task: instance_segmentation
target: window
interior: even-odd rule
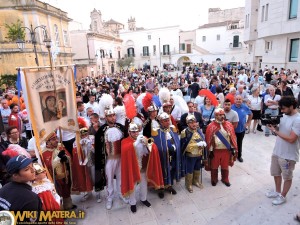
[[[181,51],[185,51],[185,43],[181,43],[180,45],[180,49]]]
[[[68,46],[68,42],[69,42],[68,38],[68,34],[66,30],[63,31],[64,45],[67,46]]]
[[[128,57],[134,57],[134,48],[129,48],[128,47],[127,52]]]
[[[156,45],[153,45],[153,55],[156,55]]]
[[[122,52],[118,51],[118,59],[122,58],[121,57],[121,53]]]
[[[270,42],[266,41],[265,44],[265,50],[271,50],[272,48],[272,42]]]
[[[163,45],[163,55],[169,55],[170,53],[169,49],[169,45]]]
[[[57,46],[60,46],[59,34],[58,27],[55,23],[54,28],[55,41],[55,45]]]
[[[265,6],[262,6],[262,11],[261,18],[261,22],[265,21],[264,20],[264,14]]]
[[[143,56],[149,56],[149,47],[148,46],[144,46],[143,49]]]
[[[216,38],[218,42],[220,39],[220,34],[217,34],[217,38]]]
[[[289,15],[289,19],[292,19],[297,18],[298,4],[298,0],[290,0],[290,4]]]
[[[206,36],[202,36],[202,42],[205,42],[206,40]]]
[[[266,4],[265,17],[265,21],[269,20],[268,19],[268,16],[269,4]]]
[[[148,35],[148,40],[151,40],[151,35]]]
[[[248,15],[247,13],[245,20],[245,28],[248,28],[247,23],[248,25]]]
[[[298,61],[299,47],[299,38],[297,39],[291,39],[290,51],[290,55],[289,60],[291,62],[296,62]]]
[[[240,36],[237,35],[233,36],[233,47],[239,47],[239,37]]]

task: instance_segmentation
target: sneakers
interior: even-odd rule
[[[106,209],[109,210],[112,208],[113,202],[114,201],[107,201],[106,204]]]
[[[272,201],[273,206],[274,205],[280,205],[286,202],[286,198],[284,197],[280,194]]]
[[[281,194],[277,192],[272,190],[273,191],[270,191],[265,194],[267,196],[265,197],[271,198],[275,198],[279,196]]]
[[[269,137],[271,135],[269,134],[265,134],[265,137]]]

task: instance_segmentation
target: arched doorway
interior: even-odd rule
[[[188,66],[192,63],[189,57],[185,56],[180,57],[177,61],[177,65],[180,69],[184,67]]]

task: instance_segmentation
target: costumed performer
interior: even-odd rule
[[[202,157],[203,157],[206,145],[205,138],[194,115],[188,115],[186,118],[186,124],[189,126],[181,132],[181,137],[180,141],[181,145],[181,149],[183,156],[183,161],[182,161],[185,174],[185,184],[187,189],[191,194],[193,191],[192,184],[199,188],[203,188],[202,181],[201,171],[202,163]]]
[[[139,135],[140,131],[139,126],[134,123],[130,123],[129,128],[129,137],[122,140],[121,145],[122,150],[121,155],[121,189],[123,197],[129,197],[129,202],[130,206],[132,212],[135,213],[137,209],[136,206],[136,188],[137,184],[140,184],[140,200],[145,206],[150,207],[151,205],[147,199],[147,182],[156,189],[159,189],[164,187],[162,172],[158,150],[152,139],[148,139],[142,135]]]
[[[209,158],[211,170],[211,182],[212,186],[216,186],[218,179],[218,167],[221,166],[221,173],[222,177],[221,181],[228,187],[231,185],[229,181],[229,165],[233,166],[235,160],[237,155],[237,144],[236,137],[233,125],[229,121],[225,121],[225,113],[223,109],[217,108],[214,113],[215,113],[215,120],[208,125],[206,132],[206,136],[207,148],[209,151]]]

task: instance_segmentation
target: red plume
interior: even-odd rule
[[[229,93],[228,93],[225,98],[225,99],[229,99],[232,105],[233,103],[234,105],[234,98],[235,98],[233,94]]]
[[[217,107],[219,103],[218,102],[217,98],[216,97],[210,90],[206,89],[202,89],[199,91],[199,95],[201,96],[205,96],[211,100],[211,104],[215,106],[216,107]]]
[[[83,128],[86,127],[87,128],[88,127],[87,124],[86,120],[82,117],[78,117],[78,122],[79,128]]]
[[[142,103],[145,111],[148,111],[148,107],[152,104],[152,97],[153,97],[151,93],[147,92],[145,96],[142,100]]]
[[[137,111],[135,101],[133,96],[129,94],[126,94],[123,99],[124,104],[127,118],[131,120],[137,115]]]

